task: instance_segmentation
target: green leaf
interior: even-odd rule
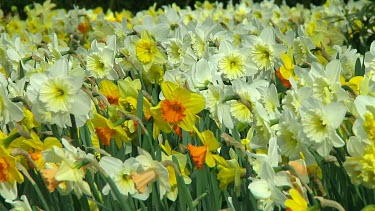
[[[360,59],[358,57],[355,64],[355,76],[364,76],[365,72],[365,68],[361,63]]]

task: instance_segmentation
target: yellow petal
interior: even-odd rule
[[[195,115],[193,114],[188,110],[185,111],[185,115],[186,115],[178,125],[180,127],[184,130],[189,132],[194,130],[195,122]]]
[[[166,99],[174,99],[173,95],[172,95],[174,91],[175,90],[179,87],[178,85],[172,82],[166,81],[164,81],[161,85],[161,87],[163,94]]]
[[[186,107],[186,109],[190,110],[193,114],[196,114],[200,112],[205,108],[206,104],[205,99],[202,95],[196,93],[192,93],[191,92],[190,97],[188,101],[187,99],[180,102]]]
[[[207,151],[206,155],[205,162],[210,168],[214,167],[216,163],[215,164],[215,160],[212,154],[208,151]]]
[[[202,133],[203,138],[202,143],[208,147],[209,151],[216,151],[219,147],[219,143],[212,132],[213,131],[207,130]]]

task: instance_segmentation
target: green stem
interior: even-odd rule
[[[72,114],[70,114],[71,122],[72,126],[70,128],[70,135],[71,137],[74,141],[75,146],[79,146],[79,143],[77,129],[77,125],[75,120],[75,116]]]
[[[17,163],[17,167],[28,179],[30,181],[36,192],[43,205],[44,209],[47,211],[51,210],[50,209],[41,191],[36,183],[27,171],[24,166],[20,165],[22,164]]]
[[[62,138],[58,130],[58,128],[56,124],[52,124],[51,127],[53,135],[59,140],[61,141],[61,137]]]
[[[87,171],[86,176],[87,180],[91,190],[92,190],[94,198],[95,198],[95,200],[101,203],[103,203],[98,190],[97,189],[97,188],[94,183],[93,177],[89,171]]]

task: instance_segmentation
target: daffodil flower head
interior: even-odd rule
[[[1,145],[0,146],[0,182],[2,183],[6,183],[12,184],[15,182],[22,183],[24,179],[22,174],[20,173],[16,167],[16,158],[10,155],[8,151]]]
[[[367,187],[371,189],[375,188],[375,168],[373,162],[375,158],[375,143],[371,143],[371,144],[367,146],[363,149],[363,153],[357,157],[358,156],[352,157],[348,157],[346,161],[344,162],[344,166],[353,184],[362,184]]]
[[[240,194],[240,187],[242,182],[242,178],[243,178],[246,172],[246,169],[241,167],[236,159],[226,160],[223,157],[219,156],[215,156],[215,158],[219,172],[217,175],[217,178],[220,182],[219,186],[221,190],[226,190],[229,184],[234,182],[234,186],[238,197]]]
[[[324,105],[319,101],[313,98],[310,98],[303,102],[300,112],[301,112],[301,119],[303,131],[308,139],[310,144],[314,145],[313,147],[317,149],[317,151],[320,155],[324,156],[328,155],[333,146],[336,147],[340,147],[345,144],[341,137],[336,133],[336,129],[340,126],[345,116],[347,109],[345,105],[340,103],[332,103]]]
[[[141,39],[137,42],[136,47],[136,55],[138,59],[142,64],[145,70],[149,70],[152,64],[154,63],[159,64],[164,64],[166,60],[166,56],[159,50],[157,45],[156,43],[150,34],[147,30],[144,30],[141,35]]]
[[[275,61],[276,57],[276,49],[274,48],[275,42],[275,37],[274,32],[272,28],[268,27],[268,28],[263,29],[259,37],[256,37],[256,41],[251,48],[250,54],[252,60],[259,69],[264,70],[269,70],[273,68],[274,66]]]
[[[160,162],[153,160],[150,154],[146,151],[139,147],[138,148],[139,155],[135,158],[140,164],[141,162],[142,171],[131,176],[135,183],[136,189],[141,193],[148,191],[148,185],[156,180],[158,181],[159,187],[160,198],[163,198],[165,194],[171,190],[171,186],[169,182],[169,175],[168,171]]]
[[[100,79],[104,79],[104,78],[108,79],[113,80],[118,78],[118,76],[115,70],[114,71],[115,54],[114,50],[109,46],[101,46],[96,42],[98,41],[94,40],[91,45],[91,51],[86,57],[86,63],[87,61],[86,67],[89,72],[90,75],[96,78]],[[115,39],[112,37],[108,37],[109,41]]]
[[[297,80],[298,79],[296,75],[294,73],[294,65],[292,60],[287,54],[283,53],[281,53],[281,58],[284,64],[280,67],[280,72],[283,78],[284,78],[288,80],[292,75],[295,80]]]
[[[53,64],[45,73],[36,73],[30,76],[30,83],[27,89],[27,94],[33,105],[32,109],[35,119],[42,123],[47,123],[56,124],[61,127],[67,125],[71,125],[70,114],[75,115],[77,124],[77,126],[82,126],[88,118],[88,114],[91,108],[90,97],[81,89],[84,79],[78,76],[73,76],[68,74],[69,67],[67,59],[60,59]],[[36,115],[34,114],[41,114],[45,113],[45,115]],[[51,116],[48,118],[42,117],[44,116]]]
[[[109,80],[104,80],[100,82],[98,91],[104,95],[107,99],[109,103],[114,105],[118,105],[118,101],[120,96],[120,92],[118,86],[113,82]]]
[[[108,119],[107,119],[103,116],[97,113],[94,113],[94,118],[89,121],[93,123],[96,134],[99,139],[104,145],[109,146],[111,142],[112,137],[119,148],[120,147],[122,146],[123,142],[127,142],[131,140],[128,136],[128,135],[122,126],[123,125],[115,125]]]
[[[123,162],[116,158],[108,156],[103,156],[100,161],[99,164],[108,174],[113,180],[117,186],[120,191],[120,193],[126,196],[130,195],[136,198],[143,198],[146,194],[141,194],[136,190],[134,180],[130,177],[134,174],[140,172],[140,163],[136,159],[132,157],[127,159]],[[102,190],[103,194],[107,195],[110,191],[110,187],[108,184]]]
[[[350,87],[355,94],[360,94],[361,88],[361,84],[364,78],[363,76],[355,76],[350,78],[349,81],[346,81],[343,75],[340,75],[340,81],[342,86],[346,86]]]
[[[160,129],[167,131],[171,131],[171,125],[177,125],[183,129],[187,131],[192,131],[195,124],[195,115],[204,109],[205,105],[205,100],[203,96],[199,94],[191,92],[181,87],[174,83],[166,81],[161,84],[161,88],[165,99],[160,102],[156,107],[151,107],[151,114],[154,118],[158,125]]]
[[[244,76],[246,72],[245,59],[245,57],[238,52],[232,52],[225,55],[220,61],[219,59],[218,67],[223,73],[227,78],[231,80],[237,78]]]

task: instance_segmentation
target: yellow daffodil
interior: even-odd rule
[[[166,62],[166,56],[159,50],[157,45],[147,30],[144,30],[141,35],[141,39],[137,42],[136,47],[136,55],[139,61],[142,63],[143,67],[146,71],[150,69],[151,65],[154,63],[158,64],[162,64]]]
[[[121,125],[114,125],[112,122],[101,115],[97,113],[94,113],[94,118],[90,120],[94,126],[94,127],[96,134],[101,142],[105,145],[110,145],[110,141],[113,137],[118,147],[121,147],[123,141],[126,142],[130,141],[130,140],[126,132],[122,127]]]
[[[290,189],[289,191],[289,195],[290,193],[292,199],[288,199],[285,201],[285,205],[287,208],[287,210],[296,211],[304,211],[308,210],[308,203],[300,194],[296,189]]]
[[[228,185],[233,182],[235,183],[234,185],[236,190],[236,194],[239,195],[240,194],[241,178],[243,178],[245,173],[246,173],[246,169],[241,167],[238,163],[236,159],[226,160],[223,157],[219,156],[215,156],[215,158],[219,172],[217,175],[217,178],[220,182],[219,186],[221,190],[226,190]]]
[[[161,84],[161,88],[165,99],[159,102],[157,106],[149,108],[153,117],[155,122],[155,126],[166,132],[170,132],[173,125],[177,125],[186,131],[190,131],[194,130],[196,116],[194,116],[205,108],[205,100],[203,96],[199,94],[191,92],[181,87],[176,84],[171,82],[166,81]]]
[[[115,83],[109,80],[104,80],[100,82],[99,87],[99,92],[103,94],[107,99],[109,103],[114,105],[118,105],[118,101],[120,96],[120,92],[119,89]]]
[[[31,157],[34,161],[38,169],[43,169],[45,162],[41,153],[41,152],[54,146],[60,147],[61,148],[62,146],[59,140],[55,137],[48,137],[42,141],[36,132],[32,130],[28,131],[24,125],[24,133],[28,133],[30,137],[21,136],[13,140],[9,146],[9,148],[19,148],[24,150],[28,152]],[[29,166],[32,167],[33,169],[33,166]]]
[[[4,183],[5,182],[12,184],[15,182],[22,183],[24,179],[22,174],[17,170],[16,165],[16,158],[10,155],[8,151],[1,145],[0,146],[0,182]]]
[[[199,135],[198,136],[204,145],[204,146],[195,147],[190,144],[188,146],[190,153],[192,156],[194,162],[196,163],[198,168],[203,168],[203,163],[206,163],[210,168],[214,167],[216,163],[214,157],[221,157],[218,155],[213,154],[210,152],[216,152],[219,147],[219,143],[212,132],[212,131],[207,130],[201,133],[195,128],[195,132]]]
[[[119,105],[122,110],[123,111],[128,114],[131,114],[136,115],[137,111],[138,98],[138,94],[142,87],[139,79],[137,79],[133,80],[129,77],[126,78],[118,81],[118,85],[120,93],[119,101]],[[151,104],[147,99],[146,97],[143,97],[143,114],[146,120],[148,120],[151,116],[150,109],[152,105]]]
[[[281,75],[284,79],[289,80],[289,79],[291,76],[296,80],[298,79],[296,75],[294,73],[294,65],[291,57],[285,53],[281,53],[281,58],[284,64],[280,67],[280,71]]]

